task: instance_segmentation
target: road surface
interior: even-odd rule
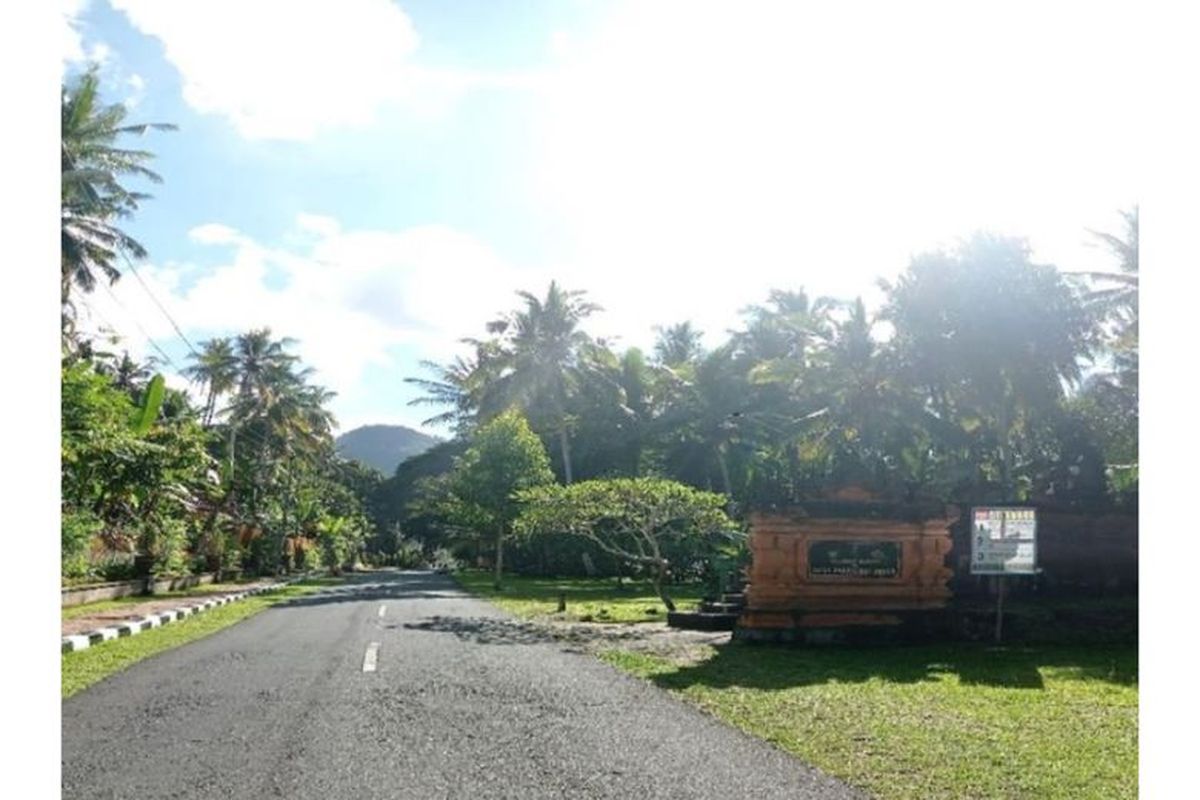
[[[753,739],[592,658],[530,636],[492,605],[466,595],[447,577],[421,572],[356,575],[353,583],[277,606],[212,636],[142,662],[63,702],[62,785],[64,798],[347,798],[757,798],[851,798],[858,794],[765,743]]]

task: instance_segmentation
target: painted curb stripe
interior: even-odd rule
[[[255,587],[239,593],[217,597],[199,605],[179,608],[153,614],[138,620],[130,620],[118,623],[115,627],[105,627],[79,634],[64,636],[61,640],[61,649],[63,653],[75,652],[86,649],[93,645],[114,639],[130,636],[216,607],[262,593],[284,588],[295,580],[291,580],[260,587]]]
[[[88,636],[84,635],[72,635],[63,638],[63,649],[67,652],[82,650],[87,649],[90,645],[90,640]]]

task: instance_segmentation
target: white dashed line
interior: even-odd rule
[[[368,647],[365,654],[362,669],[364,673],[376,671],[378,650],[381,645],[377,642],[371,642]]]
[[[386,605],[380,605],[378,612],[378,616],[381,618],[385,616],[386,610]]]

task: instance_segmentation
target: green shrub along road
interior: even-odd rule
[[[550,617],[566,621],[586,621],[620,623],[665,621],[667,610],[649,582],[626,580],[620,590],[613,578],[534,578],[509,575],[504,577],[504,589],[497,591],[493,585],[493,574],[483,570],[464,570],[455,574],[455,578],[467,591],[485,598],[509,612],[525,618]],[[704,587],[698,584],[684,584],[669,587],[668,594],[680,610],[695,606],[704,594]],[[559,614],[557,610],[560,592],[566,596],[566,613]]]
[[[312,577],[274,591],[252,596],[161,627],[144,631],[135,636],[113,640],[81,651],[62,654],[61,691],[64,699],[115,673],[151,656],[209,635],[243,620],[281,602],[316,591],[324,586],[340,583],[337,579]]]
[[[607,651],[602,658],[620,669],[649,680],[752,735],[763,738],[831,774],[886,800],[937,798],[1133,798],[1137,796],[1138,753],[1137,645],[1109,647],[991,647],[976,645],[862,649],[804,649],[733,644],[711,649],[708,659],[689,664],[622,650]]]

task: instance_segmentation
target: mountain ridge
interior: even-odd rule
[[[409,458],[424,452],[443,440],[402,425],[378,424],[369,424],[357,427],[338,436],[335,441],[336,451],[344,458],[357,461],[380,471],[386,476],[391,476],[399,464]]]

